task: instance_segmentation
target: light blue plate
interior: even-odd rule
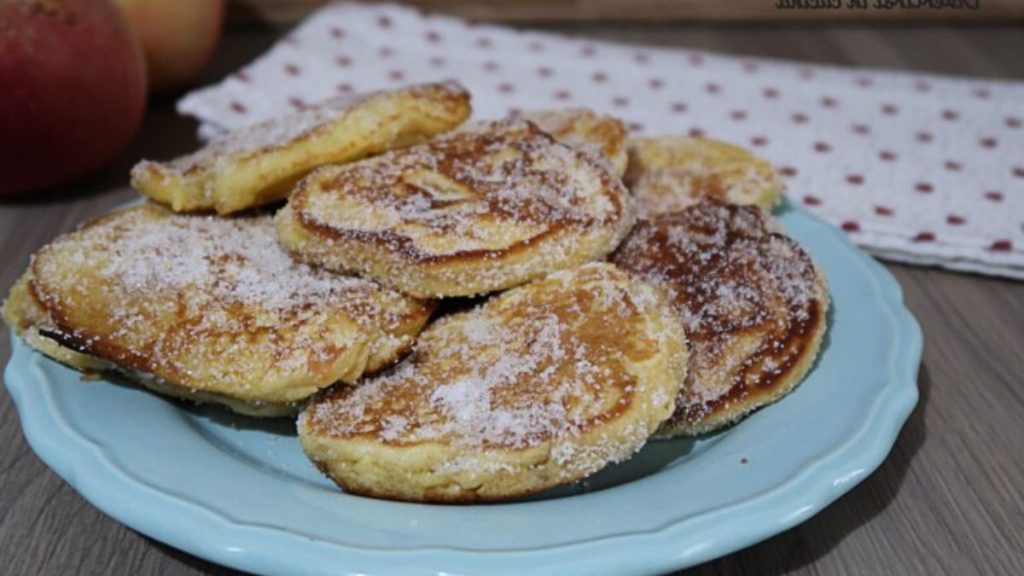
[[[83,381],[75,372],[42,357],[14,339],[12,359],[6,370],[6,384],[18,407],[25,435],[39,456],[95,506],[134,529],[190,553],[238,569],[267,574],[485,574],[489,575],[652,574],[693,565],[743,548],[804,521],[856,485],[881,463],[917,400],[916,377],[923,345],[919,327],[902,303],[898,284],[881,266],[849,244],[841,233],[794,208],[780,215],[785,227],[810,251],[827,273],[833,300],[829,331],[819,361],[803,385],[782,401],[755,414],[730,430],[696,441],[656,441],[629,462],[607,470],[588,481],[526,501],[501,505],[443,506],[396,503],[342,494],[302,456],[291,422],[268,422],[232,416],[213,408],[192,408],[119,383]]]

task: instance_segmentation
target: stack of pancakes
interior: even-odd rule
[[[819,268],[767,213],[782,195],[781,181],[772,166],[739,148],[709,140],[679,137],[629,139],[621,121],[584,110],[544,111],[502,120],[469,122],[470,96],[458,85],[440,83],[335,100],[213,140],[195,153],[165,162],[142,161],[132,172],[133,185],[151,202],[102,216],[40,249],[4,304],[4,318],[30,346],[67,365],[89,372],[116,371],[160,393],[260,416],[296,416],[302,448],[316,465],[349,492],[410,501],[461,502],[509,499],[581,479],[638,451],[651,437],[701,434],[717,430],[787,393],[801,381],[816,356],[825,328],[828,292]]]

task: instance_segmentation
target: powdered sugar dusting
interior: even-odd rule
[[[536,236],[557,225],[587,229],[612,224],[624,218],[625,189],[606,170],[524,121],[476,122],[423,145],[394,151],[357,163],[318,171],[293,201],[305,221],[342,230],[386,231],[398,238],[394,250],[426,256],[478,250],[498,250]]]
[[[646,360],[662,348],[661,339],[669,337],[643,319],[659,301],[652,288],[624,282],[625,275],[607,264],[590,264],[576,270],[555,273],[543,280],[505,292],[477,308],[440,319],[423,333],[414,352],[394,369],[355,388],[341,389],[312,404],[305,416],[313,429],[334,437],[369,436],[391,443],[439,442],[459,449],[462,456],[446,466],[485,469],[496,462],[483,455],[493,448],[518,449],[552,443],[553,456],[570,468],[593,460],[583,455],[603,454],[602,463],[638,448],[649,433],[642,425],[623,433],[629,438],[612,437],[589,447],[579,446],[574,439],[633,408],[635,401],[650,402],[656,385],[635,379],[627,364]],[[399,434],[394,422],[403,422]]]
[[[784,187],[780,176],[770,164],[737,147],[717,141],[677,136],[671,137],[638,139],[631,142],[629,169],[625,177],[626,184],[636,198],[640,216],[645,217],[682,210],[708,197],[739,204],[754,204],[767,207],[775,202]]]
[[[359,103],[372,97],[377,93],[364,93],[334,97],[314,104],[297,111],[275,117],[263,122],[225,134],[213,139],[194,153],[182,156],[161,165],[165,169],[182,174],[201,168],[208,167],[223,159],[249,155],[282,147],[310,134],[323,127]],[[144,165],[152,162],[143,162],[140,166]]]
[[[214,302],[254,305],[272,310],[317,305],[357,305],[358,293],[374,290],[374,285],[366,280],[329,273],[295,261],[278,245],[270,216],[225,219],[212,216],[186,216],[162,217],[152,220],[145,211],[138,211],[118,220],[112,226],[91,229],[74,243],[75,254],[83,254],[94,248],[105,251],[104,258],[97,269],[100,276],[127,296],[138,295],[170,294],[187,288]]]
[[[597,160],[605,164],[614,172],[621,175],[625,170],[627,161],[626,148],[626,130],[622,122],[609,116],[600,116],[586,108],[571,108],[573,109],[533,111],[524,114],[519,117],[534,123],[561,142],[580,150]]]
[[[732,205],[711,199],[684,210],[641,220],[611,259],[620,266],[664,287],[684,321],[690,344],[690,366],[686,383],[679,398],[677,416],[698,420],[719,406],[716,402],[774,382],[809,344],[803,339],[821,318],[827,303],[824,281],[810,257],[790,239],[782,234],[768,215],[756,207]]]
[[[329,378],[319,385],[331,383],[330,374],[316,375],[321,364],[327,366],[352,346],[402,347],[402,338],[389,333],[410,316],[429,313],[416,302],[362,279],[329,273],[294,261],[277,243],[270,215],[226,219],[209,216],[184,216],[149,205],[118,212],[70,235],[59,238],[41,251],[33,263],[34,280],[49,308],[93,316],[86,341],[101,339],[111,343],[115,361],[128,362],[177,384],[198,388],[213,384],[242,386],[286,373],[299,382]]]

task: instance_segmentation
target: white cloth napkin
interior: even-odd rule
[[[746,146],[777,164],[787,180],[789,199],[848,232],[853,241],[882,258],[1024,279],[1024,83],[813,65],[796,62],[723,56],[700,51],[625,45],[476,24],[398,6],[340,3],[321,8],[259,59],[213,86],[194,91],[179,102],[179,112],[199,118],[203,137],[235,129],[333,95],[452,78],[472,91],[475,118],[497,118],[518,110],[584,106],[622,118],[636,135],[687,133],[720,139]]]

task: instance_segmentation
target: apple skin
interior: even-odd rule
[[[224,16],[224,0],[115,0],[128,18],[143,47],[148,70],[150,88],[155,91],[180,88],[191,84],[197,79],[211,56],[219,40]]]
[[[138,128],[144,111],[147,87],[142,51],[122,13],[108,0],[0,0],[0,196],[17,195],[62,183],[92,171],[111,161],[128,143]]]

